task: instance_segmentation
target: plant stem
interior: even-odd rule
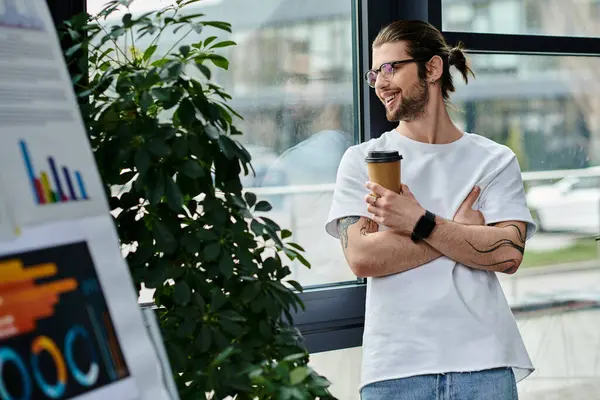
[[[160,37],[162,33],[167,27],[170,24],[166,23],[165,24],[160,30],[149,46],[150,47],[157,44]],[[171,18],[175,18],[178,12],[181,8],[182,7],[176,7],[178,8],[173,8],[174,12]],[[168,6],[162,9],[161,12],[165,12],[172,6]]]
[[[128,63],[130,61],[125,53],[120,49],[116,40],[110,36],[110,34],[105,28],[105,27],[100,24],[98,16],[94,19],[100,28],[110,39],[109,39],[113,44],[118,52],[121,52],[125,58],[125,59]]]
[[[192,32],[195,30],[192,27],[190,30],[174,44],[166,53],[166,54],[170,54],[172,50]]]

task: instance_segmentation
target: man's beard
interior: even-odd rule
[[[412,121],[417,119],[425,113],[425,109],[429,96],[429,88],[425,79],[419,79],[412,89],[411,94],[402,97],[402,101],[398,108],[394,109],[387,109],[386,114],[388,121],[392,122],[407,121]]]

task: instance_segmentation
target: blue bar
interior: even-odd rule
[[[111,381],[116,381],[117,379],[115,368],[113,361],[107,346],[108,341],[98,321],[95,313],[93,309],[90,305],[86,306],[94,332],[103,357],[107,372],[109,374]]]
[[[71,178],[67,167],[63,167],[63,173],[65,177],[71,198],[71,200],[77,200],[77,196],[76,196]]]
[[[53,157],[48,157],[48,161],[50,165],[52,175],[58,192],[57,195],[57,202],[67,201],[66,196],[63,190],[59,175]]]
[[[41,200],[39,197],[38,191],[35,182],[35,176],[33,167],[27,145],[22,139],[19,143],[21,148],[22,154],[23,159],[31,182],[32,188],[34,194],[34,198],[38,204],[41,204]]]
[[[87,194],[84,183],[83,179],[79,171],[75,171],[76,180],[77,180],[80,190],[82,198],[83,199],[87,200],[88,199]]]

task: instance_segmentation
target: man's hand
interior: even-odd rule
[[[480,193],[480,188],[476,186],[469,194],[463,202],[457,211],[452,221],[465,225],[485,225],[485,220],[481,212],[473,209],[473,205],[474,205]]]
[[[421,216],[425,214],[425,210],[420,204],[406,185],[401,185],[401,193],[399,194],[387,189],[377,183],[369,182],[365,185],[375,196],[369,194],[364,198],[368,205],[367,211],[374,215],[372,219],[378,224],[386,226],[388,228],[404,234],[410,235]]]

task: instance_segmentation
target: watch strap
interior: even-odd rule
[[[411,235],[411,239],[415,242],[422,240],[428,237],[436,226],[435,218],[435,214],[427,210],[426,210],[425,214],[420,218],[415,227]]]

